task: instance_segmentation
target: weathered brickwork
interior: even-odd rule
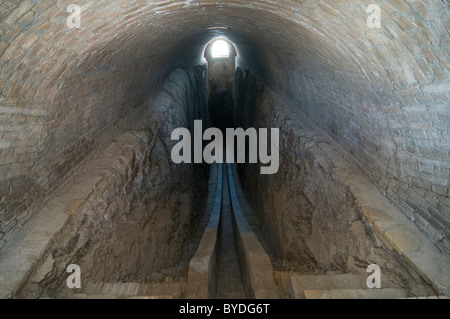
[[[0,246],[35,212],[42,201],[95,148],[119,133],[123,118],[143,102],[174,68],[199,63],[205,45],[215,35],[226,35],[237,47],[239,64],[244,70],[249,68],[265,83],[289,98],[308,117],[352,154],[362,169],[438,247],[449,253],[449,182],[450,178],[449,129],[450,60],[448,56],[450,9],[446,1],[432,0],[385,0],[257,1],[235,0],[162,1],[128,0],[109,1],[33,0],[7,0],[0,3]],[[76,3],[82,7],[81,28],[70,28],[66,25],[68,4]],[[381,7],[381,29],[367,27],[367,6],[375,1]]]
[[[314,75],[303,74],[299,80],[300,86],[306,89],[295,96],[293,103],[300,103],[300,108],[324,130],[347,149],[359,163],[361,168],[398,207],[442,249],[449,252],[448,239],[445,231],[449,224],[450,211],[449,206],[450,148],[448,136],[450,109],[448,92],[427,92],[428,87],[422,87],[399,90],[395,92],[374,92],[362,86],[349,76],[338,78],[317,68]],[[346,83],[335,87],[339,80]]]

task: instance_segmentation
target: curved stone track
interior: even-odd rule
[[[221,222],[219,262],[218,273],[216,297],[221,299],[232,298],[241,299],[246,297],[239,266],[239,262],[236,248],[236,244],[233,223],[233,213],[230,200],[230,196],[228,186],[228,178],[225,165],[223,171],[223,186],[222,203]]]

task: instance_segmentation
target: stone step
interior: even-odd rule
[[[317,276],[323,274],[318,272],[306,272],[290,271],[286,271],[274,270],[274,277],[278,285],[282,287],[283,291],[287,291],[287,289],[289,285],[290,278],[294,276],[301,276],[312,275]],[[343,274],[340,272],[331,271],[329,272],[323,273],[328,275]]]
[[[325,275],[296,275],[290,276],[287,286],[287,293],[290,299],[301,299],[305,298],[304,291],[307,290],[319,290],[342,289],[367,289],[366,281],[366,277],[360,274],[329,274]]]
[[[117,299],[117,296],[112,295],[108,295],[90,294],[86,294],[83,293],[79,294],[75,294],[68,296],[63,297],[66,299]]]
[[[101,282],[97,283],[90,283],[85,286],[81,295],[86,295],[94,299],[98,296],[104,296],[106,300],[111,296],[114,298],[138,298],[161,299],[180,298],[185,284],[181,282],[159,283],[144,284],[134,283],[106,283]]]
[[[173,282],[169,283],[156,283],[144,285],[141,285],[141,290],[137,291],[139,296],[171,296],[174,298],[180,298],[182,293],[184,289],[185,283],[177,282]]]
[[[95,294],[94,295],[88,294],[75,294],[65,298],[70,299],[179,299],[169,295],[147,296],[119,296],[115,295]]]
[[[412,297],[408,297],[404,299],[450,299],[450,297],[444,295],[440,295],[438,296],[426,296]]]
[[[339,289],[317,290],[305,290],[304,293],[305,299],[391,299],[406,298],[407,294],[406,290],[398,288],[366,289]]]
[[[287,289],[288,289],[289,283],[291,277],[297,275],[302,275],[299,273],[292,272],[278,271],[274,271],[274,278],[278,286],[281,287],[283,292],[286,293]]]

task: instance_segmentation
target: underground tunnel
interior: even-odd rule
[[[278,1],[208,0],[168,1],[4,0],[0,4],[0,298],[32,299],[37,298],[295,298],[444,298],[450,294],[450,197],[450,77],[449,40],[450,3],[445,0]],[[211,136],[183,150],[192,161],[175,163],[172,152],[180,141],[173,137],[174,130],[185,127],[194,137],[197,123],[201,123],[201,136],[211,128],[226,129],[256,130],[261,151],[261,132],[267,132],[268,152],[280,154],[276,173],[262,174],[266,161],[249,162],[252,146],[248,135],[244,163],[196,161],[196,146],[206,150]],[[222,158],[229,148],[216,148]]]

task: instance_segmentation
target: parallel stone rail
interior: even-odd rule
[[[242,191],[237,180],[237,174],[234,175],[236,167],[228,163],[227,166],[230,194],[232,205],[234,220],[235,234],[239,261],[244,282],[244,288],[248,296],[259,299],[276,298],[280,297],[279,290],[275,282],[273,268],[269,255],[266,253],[246,220],[239,203],[239,198],[243,198]]]
[[[239,182],[235,182],[236,177],[233,177],[233,171],[232,166],[228,163],[227,172],[233,215],[233,225],[236,242],[239,265],[243,279],[244,288],[247,296],[251,298],[279,298],[280,294],[279,289],[275,282],[273,270],[270,258],[261,245],[245,218],[239,202],[245,200],[243,196]],[[212,172],[210,177],[210,193],[208,201],[215,200],[209,223],[205,231],[197,251],[190,263],[188,278],[184,298],[213,298],[215,294],[217,276],[218,254],[218,247],[220,247],[220,241],[218,234],[220,227],[222,188],[222,164],[219,164],[218,173]],[[215,187],[211,187],[211,180],[217,180],[215,194],[211,190]]]
[[[206,228],[197,250],[194,256],[190,261],[187,284],[184,294],[184,298],[212,298],[215,293],[217,274],[218,236],[220,224],[220,220],[222,197],[222,163],[215,166],[211,166],[211,170],[209,184],[209,189],[208,204],[214,201],[209,222]],[[214,193],[214,186],[217,188]],[[210,205],[206,205],[208,210]]]

